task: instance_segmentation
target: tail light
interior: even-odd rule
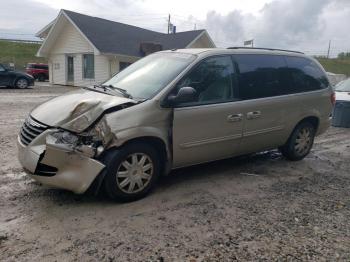
[[[332,105],[335,106],[336,100],[336,96],[334,92],[330,95],[332,96],[330,97]]]

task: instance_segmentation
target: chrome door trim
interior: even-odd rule
[[[208,139],[191,142],[185,143],[180,144],[180,147],[184,149],[189,148],[200,146],[213,143],[220,142],[242,138],[242,134],[237,134],[233,135],[225,136],[221,137],[211,138]]]
[[[267,133],[273,132],[275,131],[279,131],[284,129],[284,125],[279,125],[281,126],[277,126],[269,128],[257,130],[243,133],[243,137],[247,137],[251,136],[256,135]]]

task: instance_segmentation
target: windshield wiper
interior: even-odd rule
[[[115,89],[119,91],[127,98],[133,99],[132,95],[126,91],[127,90],[111,85],[109,85],[107,86],[113,89]]]
[[[116,90],[120,92],[124,97],[128,98],[133,99],[132,95],[130,94],[124,89],[117,87],[116,87],[112,85],[95,85],[94,88],[103,88],[105,92],[107,89],[112,91]]]

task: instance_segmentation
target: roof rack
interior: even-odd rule
[[[290,50],[281,49],[267,48],[250,47],[249,47],[229,47],[226,49],[252,49],[263,50],[276,51],[291,52],[295,53],[304,54],[303,52]]]

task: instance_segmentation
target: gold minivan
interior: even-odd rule
[[[83,88],[55,98],[35,108],[25,121],[18,138],[19,161],[30,176],[43,184],[72,191],[81,195],[89,188],[97,192],[102,189],[113,199],[128,201],[139,199],[151,191],[160,175],[169,173],[173,169],[264,150],[279,148],[284,157],[291,160],[302,160],[310,151],[315,137],[329,128],[334,95],[324,70],[317,61],[298,52],[267,49],[230,48],[226,49],[191,49],[164,51],[152,54],[134,63],[101,85]]]

